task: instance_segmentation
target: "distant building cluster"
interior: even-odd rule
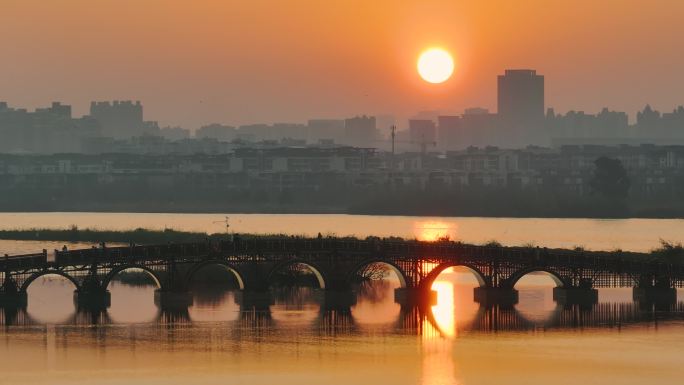
[[[375,117],[363,116],[358,116],[346,119],[312,119],[305,124],[285,123],[244,125],[237,127],[218,124],[203,126],[196,131],[195,135],[196,139],[215,139],[221,141],[241,144],[252,143],[290,143],[295,146],[317,145],[323,147],[331,147],[337,145],[363,147],[377,147],[381,135],[377,129]]]
[[[242,148],[228,154],[216,155],[197,154],[189,155],[125,155],[119,154],[97,155],[0,155],[0,184],[6,188],[25,184],[49,188],[71,183],[80,178],[101,186],[131,183],[161,188],[179,186],[190,180],[199,188],[206,187],[218,191],[248,189],[256,186],[269,190],[278,191],[303,189],[317,191],[336,186],[357,190],[371,189],[390,190],[414,189],[425,190],[503,189],[536,192],[555,191],[582,196],[592,193],[590,182],[596,168],[594,161],[601,156],[620,160],[631,180],[630,195],[646,197],[656,195],[678,196],[684,192],[684,146],[643,146],[567,146],[557,149],[530,147],[524,149],[474,148],[437,154],[404,153],[395,155],[370,149],[348,147],[330,148]]]
[[[554,146],[587,144],[610,145],[630,144],[634,145],[643,143],[664,145],[671,144],[684,144],[684,107],[680,106],[671,113],[663,113],[653,110],[650,106],[646,106],[643,111],[637,113],[636,124],[629,125],[627,113],[612,111],[605,109],[595,115],[582,112],[571,111],[564,115],[556,114],[551,108],[547,112],[545,128],[551,137],[551,144]]]
[[[157,122],[144,120],[143,107],[139,101],[91,102],[89,115],[73,118],[70,106],[55,102],[49,107],[30,111],[10,107],[4,102],[0,102],[0,153],[29,154],[83,153],[185,154],[204,153],[211,154],[228,153],[238,148],[310,147],[329,148],[350,146],[400,152],[421,152],[461,150],[474,146],[481,147],[523,148],[529,145],[558,148],[564,145],[595,145],[684,144],[684,106],[663,114],[647,106],[636,115],[636,122],[631,125],[627,113],[604,109],[595,115],[576,110],[559,115],[552,107],[545,110],[544,77],[533,70],[508,70],[497,78],[497,113],[477,107],[467,109],[460,115],[445,115],[437,111],[420,113],[409,120],[405,126],[396,129],[392,117],[357,116],[344,119],[312,119],[304,123],[251,124],[236,127],[222,124],[206,125],[194,131],[180,127],[160,127]]]
[[[100,127],[97,121],[88,116],[80,118],[72,118],[71,107],[55,102],[50,107],[36,109],[33,113],[23,109],[9,108],[6,102],[0,102],[0,152],[7,153],[59,153],[78,152],[82,150],[81,141],[87,139],[101,136]]]
[[[37,109],[32,112],[19,108],[10,108],[6,102],[0,102],[0,153],[30,154],[77,153],[92,151],[90,147],[93,143],[115,143],[119,141],[127,141],[141,137],[156,137],[166,140],[178,140],[190,138],[190,131],[177,127],[160,128],[156,121],[143,121],[143,108],[141,102],[123,101],[112,102],[91,102],[90,114],[79,118],[73,118],[71,106],[55,102],[50,107]],[[110,148],[102,147],[105,152],[113,151],[114,147]]]

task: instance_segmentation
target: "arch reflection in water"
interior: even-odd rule
[[[239,290],[244,288],[244,283],[241,276],[231,267],[221,263],[207,263],[189,272],[188,287],[192,294],[192,305],[187,309],[191,321],[202,322],[235,321],[240,317]]]
[[[375,328],[380,327],[391,328],[398,320],[402,306],[395,302],[395,289],[407,287],[406,278],[403,273],[397,266],[384,262],[375,261],[366,263],[359,268],[351,279],[353,288],[356,293],[356,302],[351,308],[353,319],[360,327],[370,327]]]
[[[648,306],[635,302],[603,302],[587,308],[579,305],[557,307],[545,319],[533,319],[513,307],[485,306],[479,307],[471,319],[460,320],[458,310],[463,307],[458,304],[458,285],[454,285],[454,335],[457,336],[464,331],[479,333],[537,330],[541,328],[545,330],[581,328],[611,328],[634,324],[651,324],[661,326],[672,321],[680,323],[684,321],[684,301],[671,305],[666,309]],[[327,335],[364,332],[364,324],[355,320],[350,311],[338,310],[318,310],[314,307],[310,309],[306,322],[273,322],[272,313],[268,311],[239,311],[238,327],[244,330],[270,328],[277,333],[288,333],[295,328],[298,332],[317,330]],[[423,341],[439,340],[446,341],[450,340],[443,329],[449,331],[444,323],[439,324],[440,319],[433,314],[441,309],[422,309],[418,307],[406,308],[402,307],[398,320],[390,327],[379,330],[367,330],[366,333],[385,332],[389,333],[416,334],[422,336]],[[106,325],[112,323],[108,311],[102,309],[96,310],[80,309],[59,321],[59,325]],[[0,311],[0,324],[18,326],[43,325],[51,321],[32,316],[25,307],[2,307]],[[194,324],[187,309],[158,311],[155,321],[161,324],[170,325],[177,321],[183,324]],[[218,327],[233,329],[233,324]]]
[[[239,292],[235,290],[229,290],[218,288],[205,288],[197,288],[192,291],[193,297],[193,303],[188,309],[189,316],[192,321],[201,322],[234,321],[238,319],[240,315],[240,307],[238,297]]]
[[[361,283],[356,287],[357,299],[355,305],[351,307],[351,312],[354,319],[357,324],[362,327],[390,327],[397,322],[402,306],[394,301],[394,295],[395,289],[401,287],[397,279],[393,280],[374,280]]]
[[[516,310],[525,318],[534,323],[543,323],[548,320],[550,320],[561,305],[553,299],[553,289],[556,287],[562,287],[563,283],[560,278],[553,274],[545,271],[531,271],[518,279],[515,283],[515,289],[519,292],[518,302],[515,306]]]
[[[437,333],[446,337],[455,337],[461,326],[470,322],[477,312],[480,307],[480,305],[474,301],[473,294],[474,288],[481,286],[483,282],[481,277],[476,272],[469,268],[464,266],[454,266],[442,269],[433,282],[431,287],[437,294],[437,301],[435,305],[430,307],[430,314],[428,314],[432,319]]]
[[[134,268],[127,268],[116,272],[108,279],[107,288],[111,294],[111,305],[107,311],[112,322],[119,323],[131,323],[150,322],[155,320],[159,314],[159,310],[154,302],[154,298],[155,290],[160,289],[160,283],[157,277],[152,273],[144,269]]]
[[[321,289],[303,286],[272,287],[272,292],[274,299],[274,303],[270,308],[271,317],[278,325],[290,327],[295,326],[310,327],[319,316],[321,306],[316,295]]]
[[[326,286],[325,278],[316,267],[310,264],[297,261],[289,261],[276,267],[269,275],[268,280],[273,303],[268,309],[271,318],[279,326],[288,328],[293,327],[310,327],[318,319],[321,308],[318,295]]]
[[[52,324],[53,323],[67,323],[77,310],[74,304],[74,292],[77,288],[75,284],[70,280],[60,275],[54,274],[47,274],[38,277],[31,281],[27,286],[27,314],[34,320],[40,323]]]

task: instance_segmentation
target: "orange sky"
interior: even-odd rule
[[[559,1],[549,0],[484,1],[296,0],[249,1],[209,0],[2,0],[0,15],[0,100],[31,108],[59,100],[73,105],[76,114],[86,113],[90,100],[139,99],[144,103],[146,119],[193,128],[213,121],[234,124],[281,121],[302,122],[311,117],[344,117],[360,113],[397,115],[401,119],[426,108],[458,113],[467,107],[481,106],[496,110],[496,75],[508,68],[534,68],[546,76],[547,105],[562,111],[573,109],[595,112],[602,106],[628,111],[631,115],[648,102],[664,111],[684,103],[684,56],[682,49],[684,1],[588,0]],[[415,59],[422,49],[436,44],[453,52],[457,65],[455,76],[445,84],[435,86],[421,81],[415,71]]]

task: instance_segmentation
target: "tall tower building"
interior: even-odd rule
[[[499,116],[512,122],[518,122],[523,123],[530,122],[534,122],[544,117],[544,77],[541,75],[537,75],[535,70],[506,70],[504,75],[498,75],[498,112]]]
[[[498,115],[501,123],[507,130],[507,136],[511,138],[511,145],[545,144],[548,140],[542,131],[545,110],[544,101],[544,77],[537,74],[535,70],[520,69],[522,70],[506,70],[504,75],[498,76]]]

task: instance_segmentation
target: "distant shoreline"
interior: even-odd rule
[[[560,219],[684,219],[684,210],[672,209],[643,210],[627,213],[612,213],[601,212],[593,214],[587,211],[581,210],[562,213],[552,212],[547,213],[539,212],[532,212],[527,214],[505,211],[497,214],[488,211],[468,210],[463,212],[459,210],[452,210],[441,212],[430,210],[389,210],[385,209],[367,210],[324,208],[281,207],[277,208],[250,208],[226,206],[210,207],[193,207],[183,208],[172,205],[168,206],[163,205],[153,208],[145,208],[134,205],[116,205],[108,207],[107,205],[98,205],[94,207],[77,208],[68,206],[49,209],[40,208],[32,209],[26,207],[14,208],[0,206],[0,213],[126,213],[159,214],[232,214],[317,215],[335,214],[346,215],[373,216],[440,217],[487,218],[513,218],[524,219],[529,218]]]
[[[80,229],[75,226],[69,228],[60,229],[46,228],[15,229],[5,230],[0,230],[0,240],[34,241],[87,242],[102,242],[150,244],[155,243],[180,242],[196,242],[203,241],[211,237],[215,237],[227,234],[218,234],[212,235],[200,232],[193,232],[173,230],[153,230],[140,228],[132,230],[110,230]]]
[[[242,239],[255,239],[275,237],[303,237],[286,234],[224,233],[226,232],[216,233],[198,232],[169,229],[160,230],[140,228],[128,230],[104,230],[89,228],[82,229],[72,225],[71,227],[59,228],[29,228],[0,230],[0,240],[33,241],[87,242],[108,242],[122,244],[128,244],[132,243],[141,244],[182,243],[207,242],[213,240],[226,240],[235,237]],[[338,236],[337,239],[362,239],[354,236]],[[405,240],[400,237],[388,237],[384,239]],[[370,236],[366,238],[381,239]]]
[[[171,243],[189,243],[227,240],[246,239],[278,237],[284,237],[289,238],[294,236],[282,234],[257,234],[241,233],[233,235],[225,233],[212,233],[182,231],[169,229],[161,230],[155,230],[139,228],[132,230],[110,230],[80,229],[74,225],[69,228],[59,229],[47,229],[41,228],[0,230],[0,240],[31,241],[56,241],[69,243],[74,242],[111,243],[122,245],[136,244],[141,245],[149,245]],[[679,243],[672,243],[661,240],[661,246],[652,250],[648,253],[641,253],[625,252],[621,250],[605,250],[601,252],[612,253],[619,253],[621,258],[631,255],[649,255],[654,258],[661,259],[673,264],[684,264],[684,247]],[[369,237],[365,239],[390,240],[411,240],[398,237]],[[502,247],[500,243],[495,240],[491,240],[481,246]],[[535,245],[512,245],[506,247],[535,248]],[[349,236],[336,238],[341,239],[358,240],[363,238]],[[436,240],[436,242],[458,242],[446,238]],[[580,251],[584,248],[575,248],[574,250]]]

